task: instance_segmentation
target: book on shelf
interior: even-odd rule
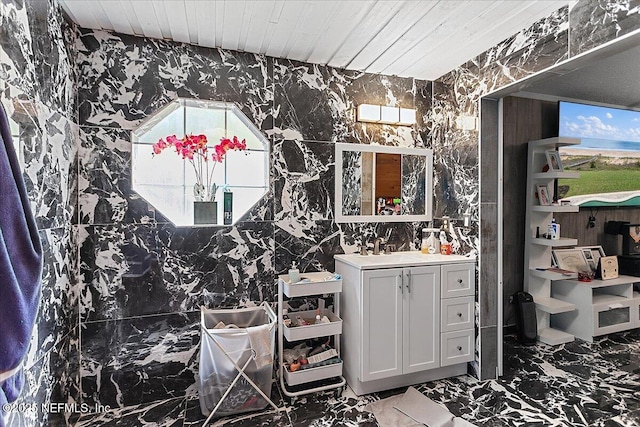
[[[564,275],[569,276],[576,274],[574,271],[572,271],[555,267],[550,267],[548,268],[537,268],[537,270],[550,272],[557,273]]]

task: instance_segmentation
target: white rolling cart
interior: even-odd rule
[[[291,284],[287,275],[280,275],[278,281],[278,351],[280,384],[284,394],[293,399],[300,395],[334,389],[341,394],[346,385],[346,381],[342,375],[343,362],[303,369],[293,372],[286,369],[283,356],[285,338],[289,342],[299,341],[312,338],[329,337],[334,336],[334,347],[340,358],[340,341],[339,336],[342,332],[342,321],[340,317],[340,299],[338,294],[342,291],[342,279],[329,272],[312,272],[310,273],[301,273],[301,282]],[[329,317],[330,323],[291,327],[284,326],[283,319],[284,296],[291,298],[318,295],[334,294],[334,313],[327,308],[321,311],[321,315]],[[290,317],[299,316],[306,318],[315,318],[316,310],[310,311],[299,311],[289,313]],[[331,379],[327,384],[318,385],[318,381]]]

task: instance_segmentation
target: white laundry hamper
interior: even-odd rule
[[[273,372],[273,358],[275,346],[276,316],[271,307],[266,302],[256,307],[236,309],[211,309],[201,308],[201,327],[200,362],[198,380],[199,401],[202,413],[209,416],[207,423],[214,415],[224,416],[264,409],[268,404],[278,409],[269,397],[271,392]],[[270,363],[258,369],[256,362],[256,353],[252,350],[249,334],[251,328],[257,328],[264,325],[269,325],[270,343]],[[213,329],[219,322],[235,326],[231,328]]]

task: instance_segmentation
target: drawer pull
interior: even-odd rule
[[[458,345],[457,350],[461,352],[462,351],[462,347],[460,345],[459,347]]]
[[[463,284],[463,280],[462,279],[458,279],[458,281],[457,282],[462,285]]]
[[[457,316],[461,318],[462,318],[463,314],[461,313],[457,313]]]

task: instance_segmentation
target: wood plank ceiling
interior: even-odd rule
[[[208,47],[218,47],[366,72],[433,80],[568,3],[568,0],[355,0],[78,0],[58,0],[70,18],[83,28],[111,30],[127,34],[172,40]]]

